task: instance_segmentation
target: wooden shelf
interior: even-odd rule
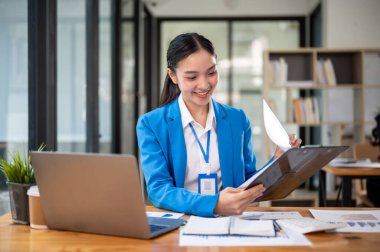
[[[334,86],[329,86],[317,84],[313,84],[315,85],[302,86],[298,86],[284,85],[280,86],[278,85],[274,86],[274,85],[269,87],[272,89],[299,89],[303,90],[312,89],[318,90],[319,89],[323,90],[324,89],[340,89],[340,88],[344,89],[351,88],[356,89],[363,88],[367,88],[368,86],[363,87],[365,86],[358,84],[338,84]],[[380,85],[377,87],[380,88]],[[373,85],[373,87],[371,86],[373,89],[374,87]]]
[[[366,126],[374,125],[374,122],[369,122],[369,115],[374,112],[380,105],[380,99],[375,99],[380,96],[380,49],[331,49],[311,48],[266,50],[264,54],[264,73],[263,96],[269,104],[273,104],[274,111],[282,120],[284,125],[292,128],[292,126],[305,127],[304,133],[307,139],[304,144],[342,145],[345,134],[351,134],[354,142],[364,142],[368,131]],[[322,142],[312,143],[314,131],[306,128],[327,127],[329,129],[320,131]],[[274,91],[285,91],[280,97]],[[322,122],[311,123],[318,117]],[[264,149],[269,150],[269,139]],[[296,85],[288,84],[287,81],[294,81]],[[293,120],[297,114],[298,123]],[[313,99],[303,99],[309,96]],[[310,121],[307,123],[299,123],[304,121]],[[307,85],[302,85],[303,80]]]
[[[359,121],[354,121],[346,122],[340,121],[342,122],[329,122],[311,123],[302,123],[302,124],[295,122],[281,122],[281,124],[286,125],[296,125],[302,127],[310,127],[327,126],[340,126],[357,125],[361,125],[364,123]]]

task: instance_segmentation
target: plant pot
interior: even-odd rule
[[[7,181],[10,198],[10,203],[13,222],[19,224],[29,224],[29,205],[27,191],[32,185],[30,184],[24,184],[9,182],[8,183]]]

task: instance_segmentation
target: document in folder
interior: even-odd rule
[[[280,147],[285,150],[284,154],[260,170],[239,187],[247,189],[259,184],[263,184],[266,189],[262,196],[254,200],[257,202],[262,201],[279,199],[284,198],[290,194],[293,190],[297,188],[309,178],[333,159],[346,150],[349,146],[330,146],[318,147],[314,146],[297,148],[288,148],[284,139],[289,139],[288,135],[267,104],[263,100],[264,104],[264,118],[269,117],[272,123],[265,123],[267,132],[273,142],[277,144],[281,144]]]

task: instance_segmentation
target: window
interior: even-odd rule
[[[28,148],[28,34],[27,0],[19,0],[17,1],[2,1],[0,9],[0,89],[0,112],[1,116],[0,125],[0,158],[7,158],[9,153],[13,153],[17,150],[24,154]],[[5,179],[2,173],[0,175],[0,189],[5,189]]]
[[[85,152],[86,134],[86,58],[85,41],[86,37],[85,26],[85,0],[72,1],[58,0],[57,3],[57,90],[57,111],[57,142],[59,151],[74,151]]]

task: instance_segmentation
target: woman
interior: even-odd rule
[[[246,190],[236,188],[256,172],[256,161],[251,142],[251,126],[243,111],[219,103],[210,98],[218,83],[219,77],[216,61],[216,55],[212,43],[204,37],[195,33],[180,34],[171,41],[167,53],[167,74],[160,101],[160,107],[142,116],[137,123],[137,134],[141,157],[141,162],[147,186],[149,198],[156,207],[184,213],[208,217],[219,215],[234,215],[242,213],[247,206],[257,198],[261,196],[265,189],[261,184]],[[292,135],[291,140],[292,146],[299,147],[301,140],[297,140]],[[275,156],[280,156],[282,152],[278,147]]]

